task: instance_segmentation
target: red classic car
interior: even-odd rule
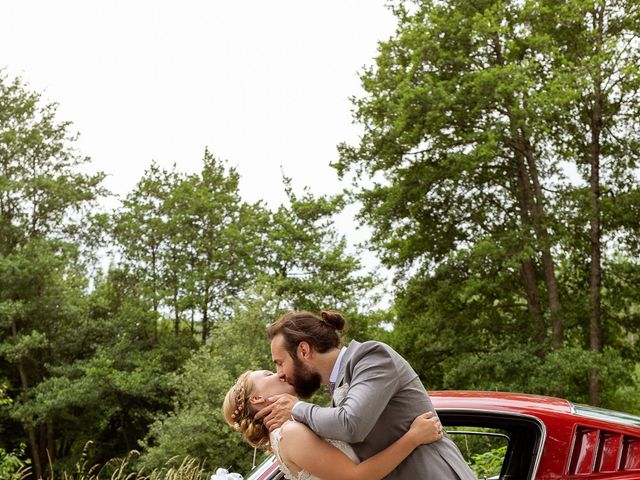
[[[640,417],[619,412],[575,404],[563,399],[525,394],[463,391],[435,391],[429,393],[439,417],[448,434],[457,444],[479,478],[512,480],[547,479],[597,479],[640,480]],[[271,456],[247,476],[246,480],[276,480],[282,478],[277,461]]]

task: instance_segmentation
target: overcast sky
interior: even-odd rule
[[[382,0],[264,0],[246,1],[230,0],[118,1],[23,0],[1,2],[0,63],[10,75],[18,75],[48,100],[59,102],[59,119],[72,121],[81,135],[79,146],[82,153],[92,157],[95,168],[108,173],[107,187],[120,196],[128,194],[153,159],[167,168],[176,162],[180,171],[198,171],[205,146],[240,170],[242,196],[249,201],[264,199],[273,207],[283,201],[281,169],[293,179],[296,190],[307,184],[316,194],[333,193],[342,188],[329,164],[337,158],[336,145],[342,141],[355,142],[359,129],[352,124],[349,97],[361,91],[357,73],[375,57],[378,42],[391,36],[396,22]]]

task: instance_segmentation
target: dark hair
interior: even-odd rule
[[[344,330],[347,322],[342,315],[334,311],[322,311],[320,317],[308,311],[293,311],[283,315],[277,320],[267,326],[267,333],[270,340],[280,333],[284,336],[286,349],[292,358],[297,358],[296,352],[298,344],[303,341],[307,342],[316,352],[323,353],[333,348],[338,348],[341,344],[338,332]]]

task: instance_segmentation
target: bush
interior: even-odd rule
[[[22,480],[29,474],[30,470],[29,464],[30,462],[28,459],[22,460],[24,458],[26,445],[21,443],[20,447],[12,452],[8,452],[4,449],[0,447],[0,479],[7,480]]]

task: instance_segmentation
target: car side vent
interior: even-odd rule
[[[595,472],[610,472],[640,470],[640,438],[630,436],[620,433],[585,427],[577,427],[569,468],[569,474],[587,474]]]
[[[640,438],[624,436],[623,446],[620,464],[621,466],[620,470],[640,470]]]

